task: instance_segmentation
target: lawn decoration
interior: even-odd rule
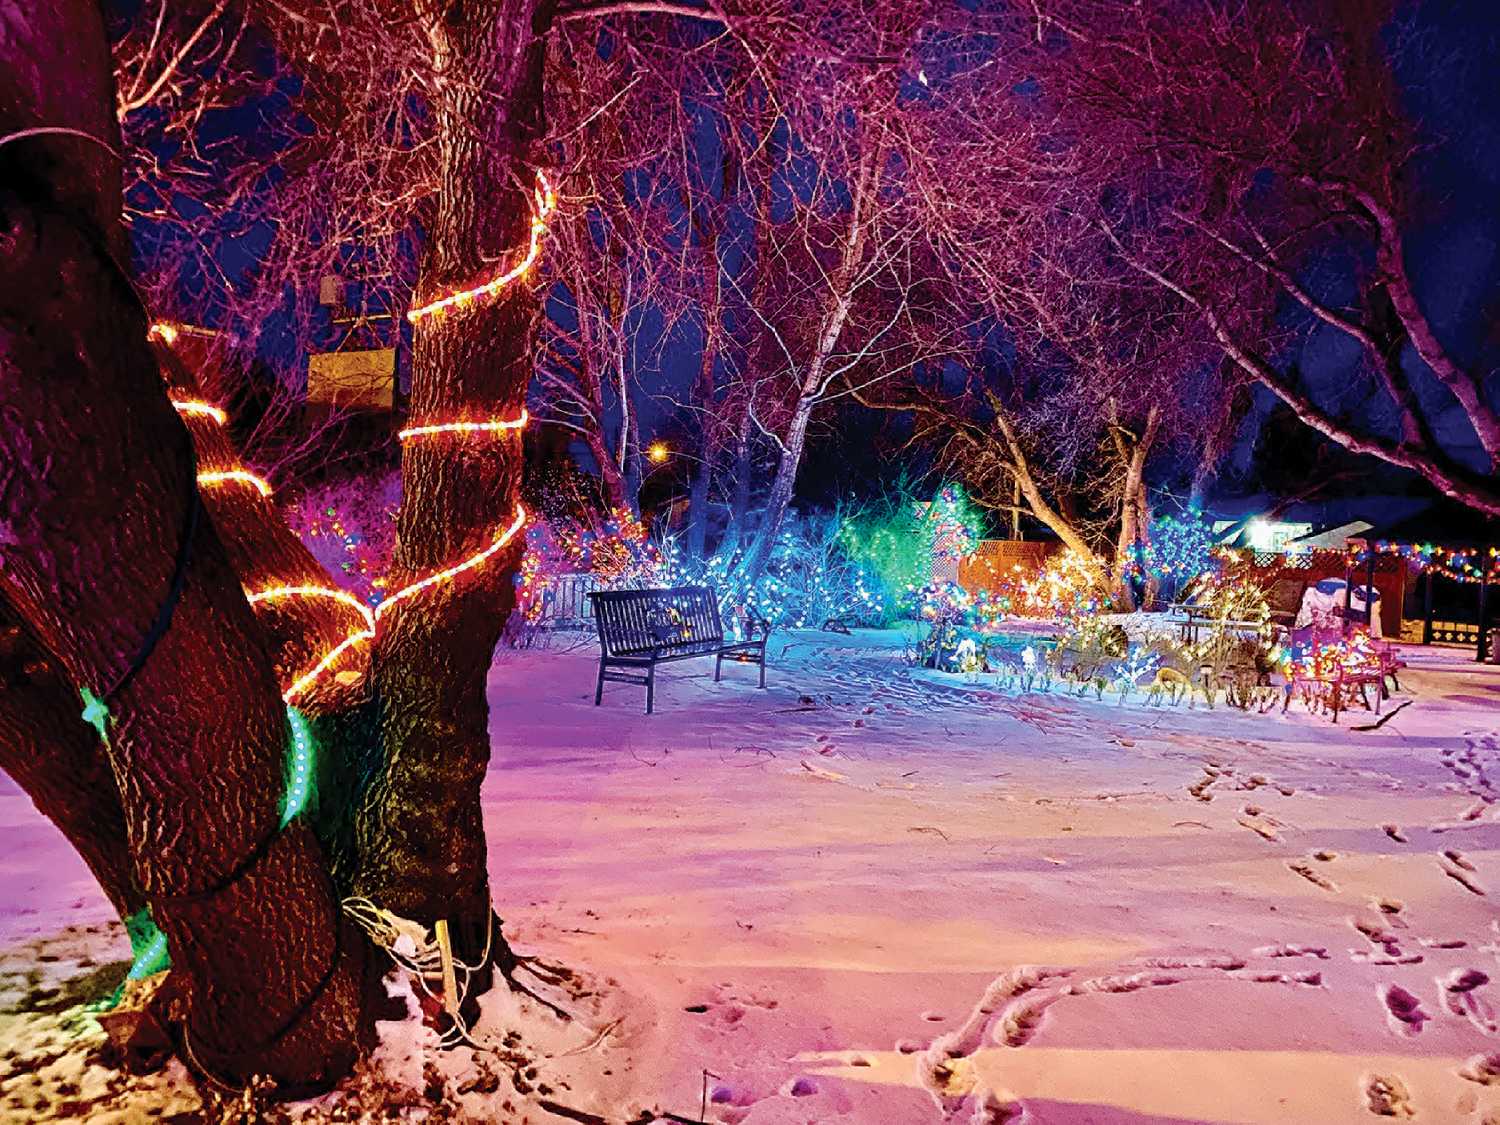
[[[1158,670],[1160,657],[1147,646],[1136,644],[1130,646],[1126,658],[1116,666],[1113,678],[1113,685],[1119,696],[1119,704],[1123,705],[1146,677],[1154,678]]]
[[[1353,631],[1346,636],[1322,630],[1299,631],[1287,650],[1283,667],[1287,682],[1284,711],[1296,694],[1310,710],[1327,712],[1336,723],[1339,715],[1357,698],[1368,710],[1371,706],[1367,689],[1375,688],[1374,709],[1377,713],[1386,691],[1385,682],[1399,666],[1392,652],[1361,629]]]

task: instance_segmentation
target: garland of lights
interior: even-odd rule
[[[363,627],[352,632],[320,658],[312,668],[297,678],[283,693],[283,699],[288,702],[311,686],[351,646],[375,638],[378,619],[390,608],[401,601],[480,565],[506,546],[526,523],[526,512],[518,502],[515,519],[488,546],[458,563],[407,585],[385,599],[373,611],[345,591],[332,587],[313,585],[281,586],[248,593],[249,604],[295,597],[330,597],[354,608],[361,614]],[[530,419],[525,409],[517,418],[427,424],[402,430],[398,436],[402,440],[446,434],[474,435],[478,434],[501,435],[522,430]],[[244,470],[198,473],[199,485],[236,481],[253,485],[262,496],[270,496],[272,489],[263,479]],[[198,400],[172,400],[180,414],[208,418],[221,426],[227,424],[227,415],[220,407]]]
[[[487,547],[454,565],[411,583],[395,592],[372,610],[346,591],[333,587],[313,585],[282,586],[249,593],[246,599],[251,603],[301,597],[317,597],[335,599],[360,613],[362,627],[355,630],[324,654],[311,669],[299,676],[283,693],[283,700],[289,701],[307,689],[352,645],[375,638],[379,621],[390,608],[405,599],[481,565],[510,542],[525,524],[527,516],[524,507],[518,503],[515,518]]]
[[[1285,552],[1291,557],[1319,555],[1342,557],[1350,568],[1368,563],[1373,556],[1399,557],[1421,572],[1433,572],[1453,581],[1468,584],[1481,582],[1492,583],[1500,582],[1500,548],[1474,549],[1451,549],[1428,544],[1406,544],[1377,541],[1373,548],[1368,546],[1343,548],[1307,548]],[[1222,547],[1218,549],[1227,558],[1242,558],[1248,549]],[[1482,560],[1486,555],[1489,561],[1486,566]]]
[[[465,308],[476,300],[492,297],[511,282],[523,276],[539,256],[541,240],[547,229],[546,220],[556,206],[556,197],[545,175],[538,169],[537,174],[538,185],[533,192],[535,210],[531,221],[529,247],[524,257],[512,268],[482,284],[471,288],[456,291],[444,297],[409,310],[405,316],[413,324],[430,315],[442,315],[454,308]]]
[[[481,422],[455,422],[424,425],[404,429],[398,432],[398,440],[405,441],[417,437],[451,433],[469,434],[476,433],[496,433],[524,428],[530,419],[528,413],[524,408],[518,418],[507,420],[496,420]]]

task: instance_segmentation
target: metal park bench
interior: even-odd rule
[[[716,657],[714,681],[719,681],[725,657],[759,665],[759,687],[765,688],[765,652],[770,626],[760,617],[746,613],[747,640],[726,641],[715,592],[706,587],[682,587],[666,589],[632,589],[589,592],[601,649],[595,704],[600,706],[605,681],[643,684],[646,688],[646,714],[653,713],[655,673],[657,664],[708,656]]]

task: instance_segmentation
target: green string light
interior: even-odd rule
[[[132,948],[133,962],[126,976],[127,981],[143,979],[165,969],[169,963],[166,935],[157,927],[150,913],[149,907],[144,907],[124,920]]]
[[[107,728],[107,723],[109,719],[109,712],[103,701],[86,688],[81,688],[80,694],[85,706],[81,714],[82,718],[97,730],[102,741],[108,743]]]
[[[303,811],[311,794],[312,785],[313,745],[309,728],[305,717],[296,708],[288,707],[287,714],[292,733],[289,763],[289,778],[284,800],[281,823],[283,827]]]
[[[306,808],[312,792],[312,773],[314,762],[314,746],[306,717],[294,708],[288,707],[287,712],[291,733],[291,742],[288,755],[288,776],[280,823],[283,828]],[[125,981],[140,980],[165,970],[171,964],[167,938],[152,919],[148,906],[123,920],[131,943],[133,959]],[[108,713],[102,702],[86,689],[80,691],[85,703],[83,717],[104,736]],[[124,987],[123,983],[114,993],[99,1003],[94,1010],[110,1010],[120,1001]]]

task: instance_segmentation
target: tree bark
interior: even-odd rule
[[[197,501],[190,443],[163,391],[133,295],[101,247],[49,201],[0,192],[1,249],[13,267],[0,286],[0,446],[0,579],[9,600],[75,683],[107,700],[112,715],[108,744],[139,880],[189,989],[182,1032],[200,1063],[236,1082],[269,1072],[290,1089],[319,1088],[345,1072],[357,1051],[363,996],[363,946],[342,938],[338,908],[315,838],[298,822],[278,831],[288,740],[286,719],[261,635],[209,519],[191,515]],[[170,605],[171,616],[150,653],[144,649]],[[116,423],[102,431],[96,417]]]
[[[452,919],[457,953],[472,961],[485,946],[491,915],[480,789],[490,756],[486,679],[495,645],[514,600],[513,578],[524,540],[518,535],[485,565],[427,590],[384,619],[371,673],[386,765],[365,795],[358,826],[361,860],[356,888],[379,905],[427,924]],[[442,179],[417,291],[424,299],[469,284],[493,265],[524,252],[532,213],[529,146],[540,131],[543,42],[551,7],[517,1],[456,7],[430,26],[439,77],[435,104]],[[408,444],[403,451],[403,491],[395,566],[397,586],[450,566],[492,544],[516,516],[522,461],[515,431],[490,440],[441,436]],[[522,278],[490,298],[416,324],[411,416],[422,422],[519,416],[529,379],[537,296]]]
[[[234,1083],[270,1073],[287,1092],[322,1088],[352,1064],[364,1025],[364,946],[344,930],[316,840],[299,821],[279,827],[288,740],[286,718],[260,632],[209,518],[199,512],[191,444],[164,392],[137,301],[110,251],[120,246],[118,171],[99,165],[118,146],[107,52],[97,10],[82,1],[9,3],[0,12],[8,68],[0,85],[0,238],[0,418],[0,591],[72,683],[105,701],[108,757],[120,798],[137,880],[171,946],[183,1003],[169,1012],[192,1060]],[[19,132],[79,120],[95,142]]]
[[[1130,581],[1131,563],[1142,549],[1149,533],[1149,507],[1144,480],[1145,461],[1154,442],[1160,421],[1160,410],[1154,406],[1149,409],[1145,428],[1141,436],[1127,441],[1127,435],[1116,421],[1112,425],[1111,434],[1122,462],[1123,475],[1120,498],[1121,524],[1116,546],[1114,570],[1116,597],[1124,608],[1131,610],[1138,608],[1134,590]]]

